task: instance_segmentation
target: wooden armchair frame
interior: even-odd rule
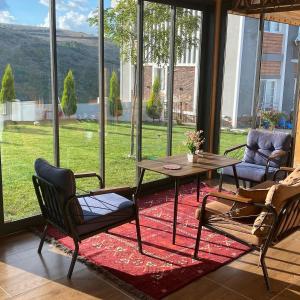
[[[270,245],[275,244],[299,228],[300,212],[300,195],[293,196],[286,201],[286,203],[279,213],[277,213],[273,206],[259,203],[255,203],[252,199],[243,197],[236,195],[230,195],[220,192],[213,192],[208,194],[204,197],[202,202],[197,234],[195,246],[194,257],[196,260],[198,257],[198,252],[202,228],[204,226],[209,229],[220,234],[227,236],[232,239],[248,246],[253,250],[261,251],[259,259],[267,289],[270,290],[270,285],[265,259],[266,254]],[[205,209],[208,197],[215,197],[235,202],[243,203],[247,205],[252,205],[257,207],[264,208],[272,215],[272,222],[268,233],[260,246],[253,245],[237,237],[219,229],[205,220]],[[281,167],[274,175],[274,180],[279,172],[289,173],[293,171],[293,168],[285,167]]]

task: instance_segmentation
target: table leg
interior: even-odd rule
[[[236,167],[235,165],[232,165],[234,177],[235,179],[236,188],[238,189],[239,187],[239,182],[237,174]]]
[[[179,187],[179,179],[175,178],[175,189],[174,206],[174,210],[173,227],[173,244],[175,244],[176,238],[176,231],[177,219],[178,205]]]
[[[138,198],[140,192],[143,179],[145,171],[145,169],[143,168],[141,168],[141,172],[138,183],[135,193],[135,199],[137,199],[137,196]]]
[[[199,202],[200,194],[200,174],[198,174],[197,177],[197,202]]]

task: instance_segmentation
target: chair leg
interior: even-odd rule
[[[136,213],[135,224],[136,222],[136,232],[137,236],[138,248],[140,253],[143,254],[142,247],[141,235],[140,226],[138,213]]]
[[[198,229],[197,234],[195,246],[194,255],[194,259],[197,259],[198,257],[198,253],[200,241],[201,236],[202,226],[201,221],[199,221]]]
[[[72,279],[71,278],[73,271],[76,261],[78,254],[79,249],[79,245],[78,241],[74,240],[75,248],[73,254],[71,263],[69,268],[68,275],[67,274],[68,279]]]
[[[264,278],[265,283],[268,291],[270,291],[271,287],[270,289],[270,284],[267,268],[265,262],[265,253],[266,255],[265,251],[261,251],[260,256],[260,264],[263,272]]]
[[[219,186],[218,191],[221,192],[222,190],[223,178],[223,174],[221,170],[219,181]]]
[[[48,224],[46,224],[43,231],[41,239],[39,245],[38,249],[38,253],[41,254],[41,253],[43,246],[46,236],[48,227]]]

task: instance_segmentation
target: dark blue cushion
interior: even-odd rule
[[[260,155],[256,152],[258,151],[268,157],[272,154],[275,154],[278,150],[285,151],[289,151],[291,148],[291,135],[286,133],[278,132],[272,132],[257,130],[250,130],[248,134],[247,143],[248,148],[246,148],[243,161],[247,163],[266,166],[267,162],[267,158]],[[282,157],[275,162],[271,162],[270,166],[277,167],[287,164],[288,154],[287,156]]]
[[[77,230],[80,235],[86,234],[95,231],[99,230],[104,227],[108,226],[130,219],[134,216],[134,203],[126,198],[117,194],[113,193],[106,194],[98,195],[91,197],[82,197],[78,198],[79,203],[81,206],[83,212],[84,220],[83,224],[77,226]]]
[[[55,167],[50,164],[45,160],[39,157],[35,162],[35,171],[38,176],[50,183],[56,188],[59,198],[57,201],[62,201],[64,205],[72,196],[73,199],[69,207],[70,207],[71,212],[74,219],[75,223],[80,224],[83,222],[83,216],[81,208],[76,197],[75,198],[76,193],[76,189],[75,178],[74,173],[69,169]]]
[[[265,171],[266,167],[264,166],[252,164],[244,162],[243,162],[236,165],[237,174],[238,178],[256,182],[260,182],[264,180]],[[272,179],[275,172],[276,172],[277,168],[269,167],[267,177],[267,179]],[[223,174],[233,176],[233,171],[232,167],[227,167],[223,168]]]

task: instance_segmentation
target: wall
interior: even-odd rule
[[[225,53],[224,76],[223,82],[222,103],[222,118],[229,117],[232,121],[232,126],[235,127],[236,125],[236,110],[237,106],[239,85],[240,67],[240,60],[242,52],[241,45],[242,47],[243,30],[244,18],[239,16],[233,15],[228,15],[227,33],[235,32],[235,34],[228,34],[227,37]]]
[[[242,61],[241,67],[240,84],[238,106],[238,118],[241,118],[245,116],[250,116],[252,112],[252,107],[254,90],[255,76],[257,44],[258,20],[250,18],[245,18],[244,32],[243,49],[241,63]]]

